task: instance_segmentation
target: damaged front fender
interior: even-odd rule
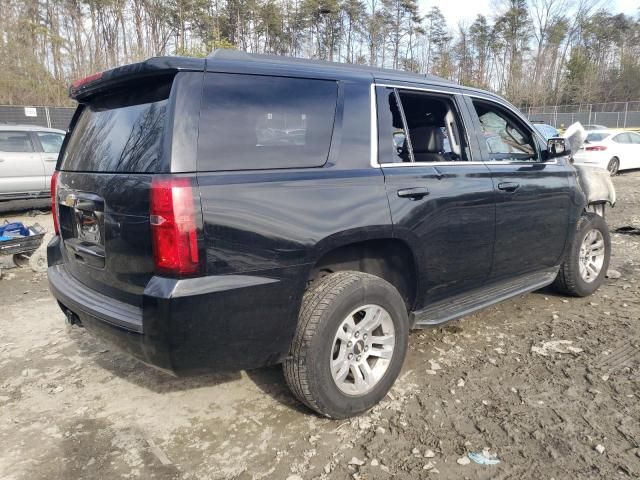
[[[577,175],[579,185],[586,198],[586,209],[592,211],[604,217],[604,207],[607,203],[613,207],[616,202],[616,192],[610,175],[608,171],[600,168],[582,165],[574,165]]]

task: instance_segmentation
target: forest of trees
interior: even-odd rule
[[[438,75],[459,83],[494,90],[520,106],[640,100],[640,14],[632,16],[605,11],[606,0],[495,0],[491,9],[468,23],[449,24],[434,0],[424,16],[420,14],[418,0],[0,0],[0,104],[70,104],[65,87],[73,80],[104,69],[158,55],[186,55],[203,56],[218,47],[370,65]]]

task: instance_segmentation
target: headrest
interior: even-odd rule
[[[444,150],[444,135],[440,127],[430,126],[426,126],[424,127],[418,127],[411,130],[410,134],[413,150],[418,153],[442,153]]]

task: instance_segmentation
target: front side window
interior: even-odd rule
[[[12,131],[0,131],[0,151],[4,152],[23,153],[32,152],[34,151],[32,143],[28,132]]]
[[[64,135],[56,133],[42,132],[38,132],[37,135],[40,142],[45,153],[59,153],[64,139]]]
[[[512,117],[505,109],[489,102],[474,100],[473,104],[479,119],[489,156],[488,161],[501,161],[505,160],[516,161],[538,161],[537,150],[535,146],[532,133]]]
[[[198,171],[316,167],[324,165],[327,160],[333,131],[337,98],[337,83],[333,81],[235,74],[221,74],[209,73],[206,77],[200,121],[198,147]]]

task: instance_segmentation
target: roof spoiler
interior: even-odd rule
[[[155,76],[175,74],[180,71],[204,71],[205,61],[201,59],[185,57],[154,57],[143,62],[135,63],[96,73],[75,81],[69,87],[69,97],[81,103],[99,93],[110,89],[118,84]]]

